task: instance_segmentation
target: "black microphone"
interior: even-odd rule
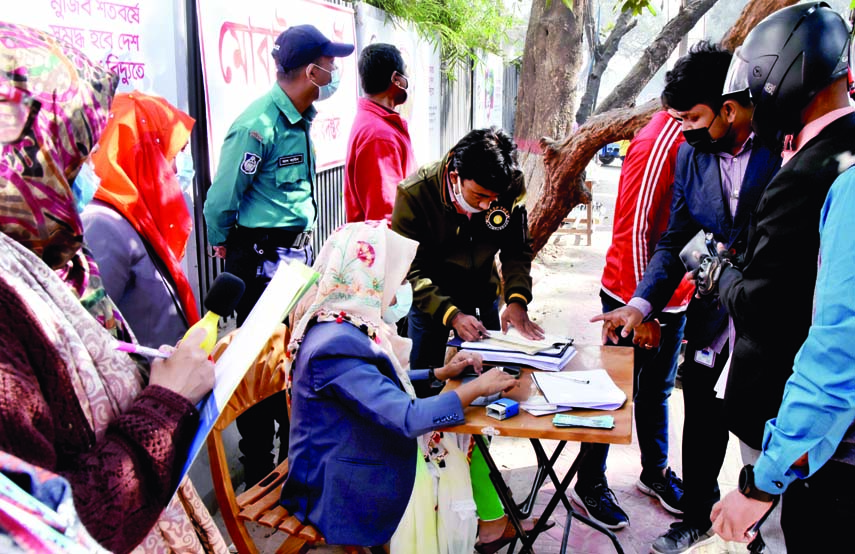
[[[199,327],[206,331],[206,336],[200,346],[210,355],[216,343],[219,319],[232,313],[240,300],[245,290],[245,284],[243,280],[229,272],[222,272],[214,281],[204,300],[204,305],[207,310],[206,314],[184,334],[184,339]]]

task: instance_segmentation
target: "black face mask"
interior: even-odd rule
[[[718,115],[717,113],[708,127],[697,129],[684,130],[683,133],[686,142],[700,152],[713,154],[729,150],[732,145],[732,139],[730,139],[730,135],[732,128],[732,122],[726,132],[722,137],[716,140],[712,139],[709,130]]]

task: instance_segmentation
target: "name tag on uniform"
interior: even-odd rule
[[[711,348],[704,348],[706,349],[696,351],[694,358],[696,362],[705,366],[710,367],[714,367],[716,352]]]
[[[278,167],[285,167],[302,164],[304,160],[304,156],[301,152],[300,154],[295,154],[283,156],[278,158]]]

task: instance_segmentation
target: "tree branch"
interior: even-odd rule
[[[629,105],[638,95],[679,44],[680,40],[692,29],[697,22],[718,0],[693,0],[665,25],[658,35],[645,50],[640,59],[627,76],[598,107],[595,113],[603,113],[609,110]]]
[[[545,181],[538,202],[533,206],[530,216],[530,230],[534,240],[534,250],[538,251],[544,246],[551,235],[561,224],[563,219],[575,205],[591,201],[591,195],[580,176],[601,145],[633,137],[636,131],[645,125],[660,108],[659,101],[651,101],[639,107],[618,109],[602,115],[594,116],[576,133],[560,141],[554,141],[546,137],[541,139],[540,144],[544,152]]]
[[[594,64],[588,76],[585,91],[576,114],[576,122],[581,126],[590,116],[599,94],[602,76],[611,60],[617,52],[621,39],[637,25],[637,21],[629,11],[624,11],[620,14],[606,40],[602,45],[598,44],[596,56],[592,55],[594,59]]]
[[[745,7],[738,18],[735,23],[725,35],[721,42],[722,46],[734,52],[736,48],[743,43],[748,33],[764,18],[769,14],[780,9],[797,3],[799,0],[750,0]]]

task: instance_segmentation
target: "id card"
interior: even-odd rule
[[[706,348],[702,350],[696,350],[694,358],[695,362],[710,368],[714,367],[716,354],[712,348]]]

